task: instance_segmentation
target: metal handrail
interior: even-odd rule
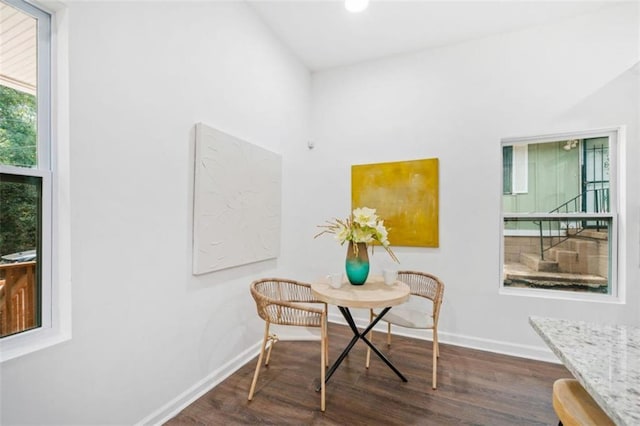
[[[575,212],[583,212],[582,207],[586,205],[584,197],[589,193],[594,192],[594,212],[602,213],[609,211],[609,188],[600,188],[596,189],[586,190],[569,200],[548,212],[551,213],[561,212],[564,207],[564,213]],[[569,212],[568,206],[573,203],[574,209]],[[580,209],[576,208],[578,207],[578,201],[580,201]]]
[[[593,193],[593,201],[594,212],[604,213],[609,211],[609,188],[600,188],[596,189],[586,190],[550,211],[548,213],[576,213],[586,211],[587,194]],[[548,232],[549,246],[545,248],[544,243],[544,233],[542,221],[533,221],[534,224],[538,225],[539,230],[540,252],[541,260],[544,260],[544,256],[545,252],[569,239],[568,233],[563,236],[561,234],[561,225],[560,221],[547,221],[548,225]],[[585,228],[585,220],[575,220],[576,227],[573,236],[580,234]],[[596,220],[596,229],[598,232],[601,228],[600,221]],[[554,244],[554,231],[558,239]],[[566,220],[567,228],[565,229],[569,229],[569,220]],[[572,211],[568,208],[573,205]],[[555,222],[555,227],[552,226]]]

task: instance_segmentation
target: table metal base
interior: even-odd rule
[[[368,340],[366,336],[392,307],[387,307],[382,310],[366,328],[364,331],[360,332],[357,327],[348,307],[337,306],[354,334],[354,336],[350,342],[326,373],[325,378],[325,383],[327,383],[332,375],[359,339],[360,340],[364,341],[371,349],[390,369],[394,371],[403,382],[409,381],[405,377],[380,351]],[[318,386],[316,390],[319,391],[320,387]]]

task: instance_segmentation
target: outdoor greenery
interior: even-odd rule
[[[2,173],[0,177],[0,255],[37,248],[37,241],[38,215],[40,200],[39,180],[34,178]],[[32,167],[36,165],[37,157],[37,105],[35,96],[0,85],[0,164],[23,167]]]
[[[37,139],[36,134],[37,112],[36,96],[18,91],[8,87],[0,85],[0,164],[31,167],[36,165],[36,147]]]

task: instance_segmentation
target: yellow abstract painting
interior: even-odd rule
[[[352,165],[352,209],[359,207],[375,208],[379,217],[383,218],[389,233],[389,239],[391,246],[439,247],[439,234],[438,213],[439,209],[438,192],[439,166],[437,158],[417,160],[359,165]]]

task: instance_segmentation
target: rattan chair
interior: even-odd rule
[[[391,347],[391,324],[407,328],[424,329],[431,329],[433,333],[433,355],[432,388],[436,390],[437,382],[437,361],[439,354],[438,335],[437,331],[439,314],[444,292],[444,283],[437,277],[428,273],[409,271],[399,271],[397,279],[409,285],[412,297],[428,299],[431,303],[431,308],[426,311],[414,309],[409,303],[394,307],[380,320],[387,322],[387,345]],[[367,348],[366,367],[369,368],[370,360],[370,349]],[[370,313],[370,322],[379,313],[371,308]],[[373,333],[369,333],[370,341]]]
[[[316,300],[312,294],[310,285],[292,280],[275,278],[255,280],[250,287],[251,294],[255,300],[258,314],[265,322],[264,338],[247,400],[252,400],[265,351],[267,351],[265,366],[268,366],[272,348],[277,340],[277,336],[270,334],[269,329],[271,324],[308,327],[319,327],[321,331],[321,367],[320,371],[321,393],[321,411],[325,411],[325,371],[328,360],[327,353],[327,308],[326,303]],[[320,307],[314,306],[316,304],[322,305]]]

